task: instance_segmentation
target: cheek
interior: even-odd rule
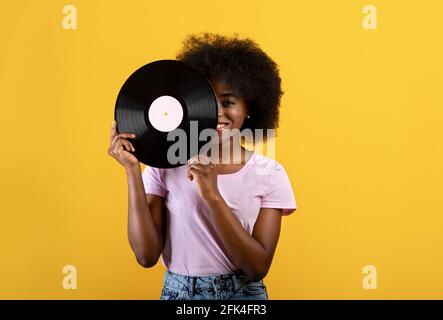
[[[243,121],[246,116],[246,115],[245,111],[241,108],[231,109],[229,115],[232,121],[237,125],[237,124],[240,125]]]

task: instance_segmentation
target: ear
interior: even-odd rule
[[[251,117],[252,117],[253,109],[253,101],[249,100],[245,102],[246,110],[246,120],[248,115]]]

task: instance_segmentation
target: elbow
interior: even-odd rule
[[[157,263],[158,259],[154,259],[152,258],[141,256],[137,256],[136,259],[138,264],[144,268],[149,268],[154,267]]]
[[[133,246],[131,245],[132,250],[136,259],[137,263],[144,268],[149,268],[154,267],[157,263],[162,252],[151,250],[149,248],[143,247]]]
[[[256,254],[254,259],[249,259],[248,261],[244,261],[243,267],[241,268],[247,279],[252,282],[257,282],[265,278],[270,268],[272,261],[272,257],[266,251],[262,251],[260,254]]]
[[[263,267],[265,268],[259,268],[250,272],[246,274],[247,278],[252,282],[257,282],[263,279],[264,279],[268,272],[269,268]]]
[[[253,273],[255,274],[250,274],[248,277],[251,282],[257,282],[261,280],[265,277],[266,273]]]

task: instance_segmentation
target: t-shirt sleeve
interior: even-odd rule
[[[264,195],[262,197],[261,208],[270,208],[283,209],[282,215],[288,215],[292,213],[296,210],[296,203],[292,186],[288,176],[285,169],[281,164],[277,163],[277,164],[272,173],[269,175],[265,189]]]
[[[142,178],[145,191],[145,194],[154,194],[165,198],[167,193],[167,189],[164,182],[164,173],[161,169],[153,167],[146,166],[142,173]]]

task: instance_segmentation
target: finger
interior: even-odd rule
[[[192,157],[188,160],[188,164],[197,164],[195,163],[204,164],[210,164],[211,162],[210,158],[204,155],[198,154]]]
[[[116,148],[115,150],[115,154],[117,155],[121,153],[122,152],[124,148],[123,149],[123,145],[119,144]]]
[[[114,154],[116,155],[123,150],[127,149],[124,142],[126,140],[119,139],[117,140],[116,140],[112,146]]]
[[[119,139],[113,144],[116,145],[116,149],[119,145],[123,145],[126,151],[127,150],[129,152],[134,152],[135,150],[135,149],[132,144],[132,143],[122,138]]]
[[[194,177],[199,177],[201,174],[202,173],[198,170],[194,168],[189,168],[189,172],[191,173],[193,177],[196,176]]]
[[[124,146],[127,146],[128,151],[130,151],[134,152],[135,150],[134,146],[133,145],[130,141],[124,139],[120,140],[126,145]]]
[[[199,164],[191,164],[187,166],[191,167],[192,167],[192,166],[197,168],[198,169],[202,170],[213,169],[215,167],[212,163],[208,164],[203,164],[197,163]]]
[[[187,178],[188,179],[191,181],[193,180],[193,177],[190,171],[188,170],[190,169],[188,165],[186,172]]]
[[[203,155],[198,155],[198,163],[200,163],[206,165],[211,163],[210,157],[209,159],[207,156]]]
[[[197,170],[202,173],[206,173],[210,171],[212,169],[207,165],[197,164],[193,164],[192,166],[191,164],[189,168],[193,168],[193,169]]]
[[[123,139],[119,141],[121,141],[121,142],[125,147],[128,152],[131,152],[136,150],[134,149],[133,148],[133,147],[131,143],[128,141]]]
[[[192,157],[188,160],[188,164],[191,164],[198,163],[198,155]]]
[[[121,146],[121,144],[117,143],[118,144],[113,144],[111,148],[112,151],[111,151],[113,155],[116,155],[114,156],[118,155],[118,152]]]
[[[188,166],[190,167],[188,168],[197,168],[195,169],[199,170],[203,169],[203,165],[199,164],[192,164]]]
[[[116,126],[116,122],[115,119],[112,123],[110,134],[110,142],[112,145],[112,142],[117,133]]]
[[[132,152],[135,152],[135,148],[132,143],[128,141],[129,144],[132,149]]]
[[[117,139],[122,138],[135,138],[135,134],[129,133],[123,133],[116,135],[111,143],[111,144],[115,143]]]
[[[121,133],[115,136],[112,142],[113,143],[115,143],[117,139],[122,138],[128,139],[129,138],[135,138],[135,134],[129,133],[128,133],[124,132],[126,133]]]

